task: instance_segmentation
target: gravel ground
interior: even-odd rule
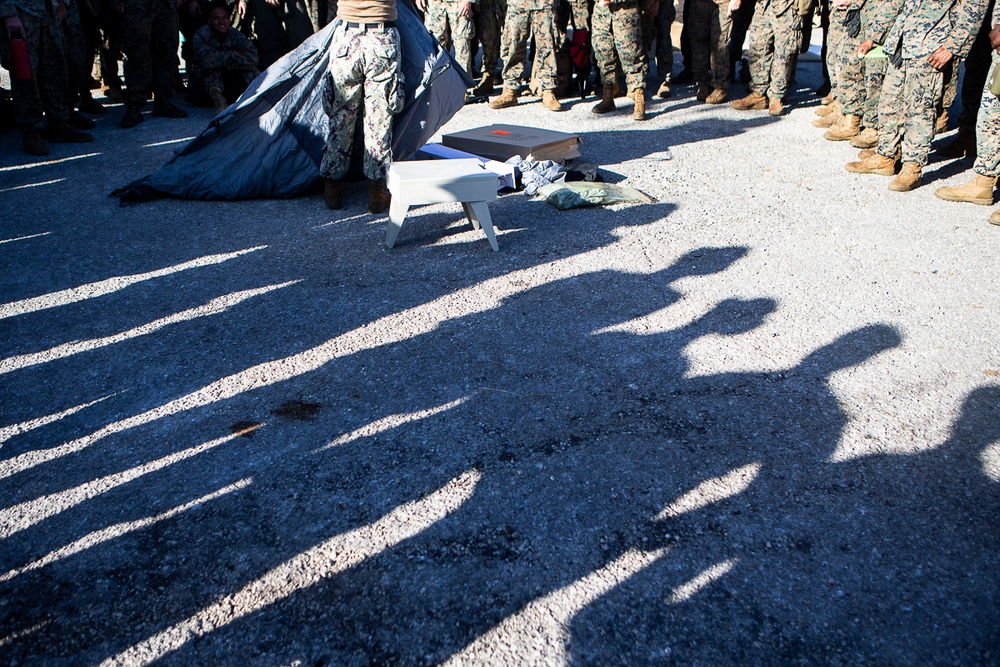
[[[854,149],[825,141],[811,123],[818,64],[802,63],[792,113],[781,118],[695,104],[690,86],[651,106],[651,120],[634,124],[629,108],[597,118],[588,99],[557,115],[530,101],[505,112],[469,105],[447,125],[448,131],[504,122],[577,132],[607,180],[635,185],[658,202],[562,212],[518,193],[491,204],[501,249],[495,254],[454,203],[414,209],[392,251],[384,248],[385,218],[366,214],[364,186],[348,186],[342,213],[327,211],[319,194],[290,201],[215,203],[168,200],[121,208],[108,192],[155,169],[210,119],[205,109],[182,121],[152,118],[128,133],[117,129],[120,107],[101,119],[92,145],[57,145],[46,162],[21,155],[15,132],[0,139],[0,664],[329,665],[410,664],[999,664],[1000,654],[1000,295],[997,285],[1000,228],[987,224],[988,208],[936,200],[932,189],[964,181],[970,161],[934,161],[919,191],[887,192],[885,177],[846,174]]]

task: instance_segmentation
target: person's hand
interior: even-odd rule
[[[991,48],[1000,51],[1000,25],[994,26],[988,35],[991,43]]]
[[[23,26],[18,16],[14,15],[15,16],[5,17],[4,22],[5,22],[6,32],[8,39],[12,39],[16,35],[22,38],[26,35]]]
[[[459,5],[458,12],[459,16],[467,18],[471,17],[473,13],[472,4],[469,0],[463,0]]]
[[[741,8],[741,0],[730,0],[728,7],[728,14],[732,15]]]
[[[867,54],[874,46],[874,41],[869,39],[864,41],[859,45],[857,53],[858,57],[860,58]]]
[[[850,7],[852,3],[852,0],[833,0],[833,6],[838,9],[846,9]]]
[[[942,47],[940,47],[928,57],[928,63],[937,70],[941,70],[953,59],[953,54]]]
[[[268,5],[277,9],[281,6],[281,0],[265,0]]]
[[[426,12],[428,7],[427,0],[416,0],[416,4],[418,8],[421,12]]]
[[[237,14],[240,19],[245,18],[247,5],[246,0],[239,0],[237,7]]]

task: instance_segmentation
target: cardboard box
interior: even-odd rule
[[[536,161],[551,160],[561,163],[580,156],[578,145],[580,141],[577,135],[528,127],[499,124],[441,136],[445,146],[483,157],[503,162],[514,156]]]

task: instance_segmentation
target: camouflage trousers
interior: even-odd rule
[[[838,85],[839,53],[839,48],[840,44],[846,35],[846,30],[841,21],[843,16],[843,12],[837,10],[830,5],[829,25],[826,29],[825,40],[826,38],[826,49],[825,62],[831,83],[831,89],[836,90]]]
[[[976,126],[977,156],[974,166],[974,171],[981,175],[994,177],[1000,175],[1000,99],[990,91],[989,86],[991,77],[987,76],[982,94]],[[994,52],[992,58],[993,67],[1000,66],[1000,57]]]
[[[125,57],[124,70],[126,89],[124,99],[127,107],[140,108],[144,106],[151,92],[159,100],[169,100],[173,94],[174,76],[178,62],[178,17],[174,0],[125,0],[125,10],[123,15],[124,29],[122,47]]]
[[[33,78],[24,80],[11,77],[11,89],[16,122],[21,132],[38,132],[43,127],[43,117],[47,117],[50,122],[64,122],[68,117],[67,94],[67,78],[63,36],[60,22],[52,11],[47,18],[37,17],[18,11],[18,15],[24,28],[25,38]],[[0,64],[9,71],[13,71],[9,43],[6,30],[0,30]]]
[[[902,162],[913,162],[921,166],[926,165],[932,139],[937,112],[943,89],[943,73],[933,68],[925,58],[904,59],[902,67],[888,66],[881,96],[879,111],[879,134],[878,153],[891,158],[902,145]]]
[[[622,65],[628,90],[632,91],[644,87],[648,69],[647,55],[642,48],[640,21],[638,6],[634,3],[607,5],[598,2],[594,7],[592,18],[592,44],[602,83],[615,81],[616,54]]]
[[[732,25],[732,18],[728,12],[728,0],[717,2],[713,0],[688,0],[691,4],[689,17],[692,59],[691,67],[695,81],[699,83],[710,83],[714,89],[728,90],[730,79],[730,61],[728,47],[728,42]],[[708,70],[711,66],[711,76]]]
[[[554,13],[551,8],[535,10],[509,4],[503,33],[501,55],[504,62],[503,73],[503,88],[518,91],[524,78],[527,55],[527,45],[530,38],[534,37],[536,53],[534,61],[539,69],[535,73],[543,90],[555,90],[557,86],[557,66],[555,53],[556,33]]]
[[[644,52],[648,54],[655,41],[655,63],[658,83],[671,82],[674,61],[671,31],[671,26],[676,18],[676,9],[673,0],[660,0],[657,16],[651,19],[644,13],[641,14],[641,24]]]
[[[864,58],[863,63],[863,70],[866,93],[862,114],[862,125],[867,128],[879,129],[878,121],[880,100],[888,63],[888,58]]]
[[[864,61],[857,56],[858,48],[864,38],[864,30],[856,37],[851,37],[844,31],[841,35],[837,50],[836,64],[837,98],[842,106],[842,111],[845,115],[862,116],[864,112],[865,99],[867,94],[864,76]],[[830,22],[841,22],[846,14],[844,10],[833,10]]]
[[[481,75],[494,74],[500,57],[501,46],[501,37],[507,10],[506,0],[479,0],[479,11],[477,15],[477,31],[483,54],[482,58]]]
[[[786,10],[781,16],[774,15],[769,4],[763,8],[758,7],[751,24],[748,54],[752,79],[751,89],[773,100],[782,99],[787,91],[797,63],[798,53],[801,44],[802,20],[793,9]]]
[[[437,40],[444,49],[449,50],[454,46],[455,59],[471,77],[474,73],[474,61],[475,55],[474,46],[475,28],[472,18],[460,16],[459,9],[461,4],[460,0],[431,0],[425,18],[425,25],[427,29]]]
[[[332,39],[329,77],[325,77],[327,88],[323,97],[324,109],[329,117],[329,130],[320,170],[322,176],[329,179],[341,179],[349,169],[354,139],[354,134],[359,108],[363,107],[364,157],[363,171],[372,180],[384,179],[391,159],[392,116],[402,110],[404,98],[398,31],[393,27],[379,29],[348,28],[345,21],[336,26]]]

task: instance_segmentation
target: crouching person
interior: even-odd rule
[[[224,0],[216,0],[208,6],[207,24],[196,32],[192,41],[193,60],[188,66],[191,72],[190,91],[190,102],[201,105],[212,103],[217,114],[240,96],[247,87],[259,74],[257,50],[253,43],[231,25],[230,10]]]
[[[370,181],[369,212],[382,213],[388,209],[390,197],[386,187],[386,172],[391,159],[392,116],[403,109],[404,96],[399,35],[395,26],[396,12],[395,0],[339,0],[337,12],[338,25],[334,29],[330,52],[330,68],[323,105],[330,120],[327,141],[320,170],[325,182],[324,192],[326,204],[332,209],[341,209],[341,180],[349,168],[358,111],[363,106],[364,149],[363,172]]]

